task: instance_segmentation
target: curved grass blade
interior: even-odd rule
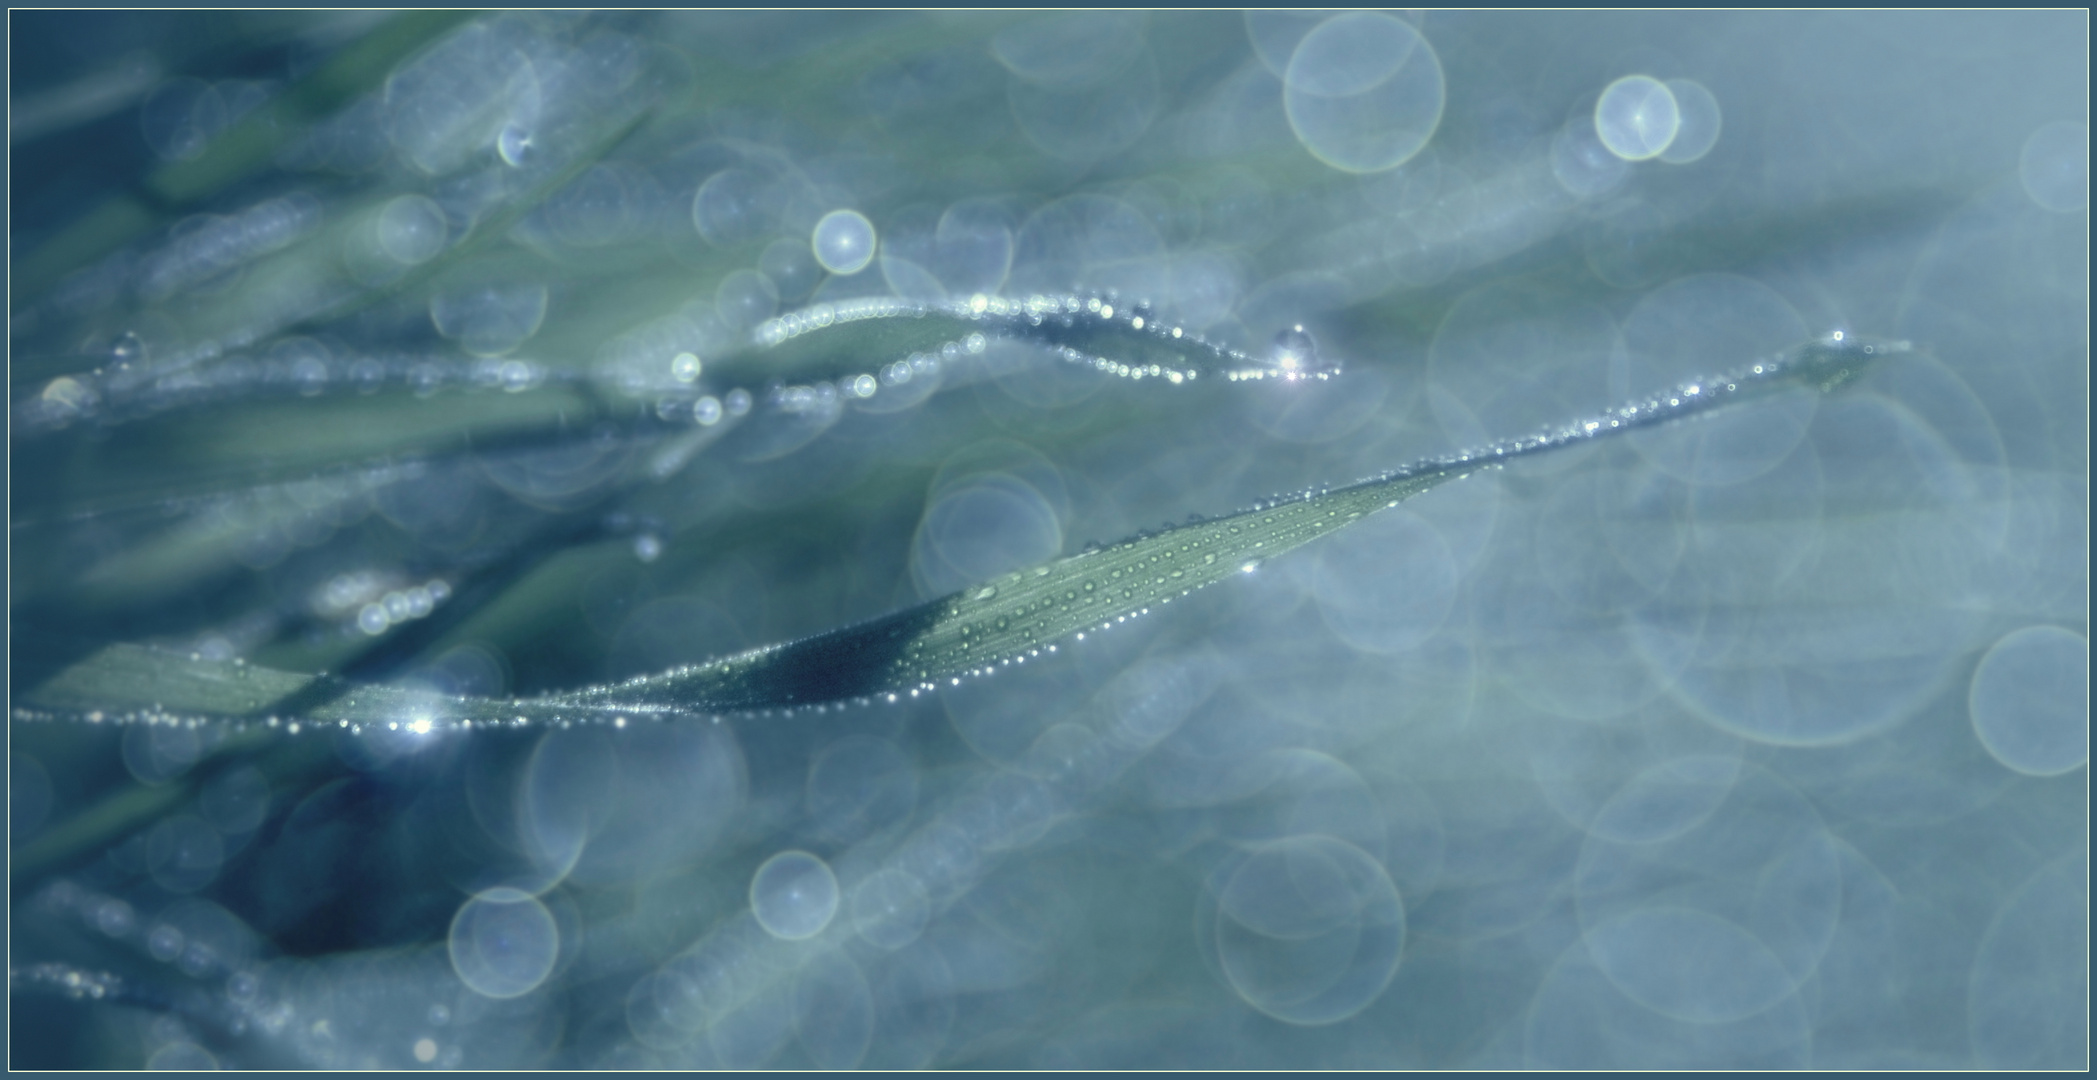
[[[151,494],[204,483],[208,489],[292,480],[315,469],[447,454],[469,444],[486,448],[491,436],[526,445],[549,423],[561,429],[610,421],[648,440],[667,438],[676,444],[648,470],[658,479],[675,472],[727,421],[739,420],[755,408],[799,417],[878,397],[911,403],[957,366],[985,352],[993,340],[1020,342],[1106,374],[1179,383],[1205,378],[1233,381],[1327,379],[1341,370],[1300,327],[1282,332],[1264,357],[1233,350],[1156,319],[1147,304],[1120,304],[1113,296],[1035,296],[1008,299],[981,296],[938,304],[878,299],[819,305],[763,323],[742,347],[713,362],[685,353],[656,371],[583,372],[520,358],[472,360],[441,356],[363,356],[335,363],[340,372],[304,370],[261,354],[241,354],[142,380],[114,380],[91,372],[66,377],[14,405],[17,436],[32,440],[72,430],[142,423],[151,449],[117,462],[136,488]],[[464,425],[455,409],[439,404],[402,411],[389,398],[405,392],[423,398],[456,392],[479,395]],[[270,433],[297,428],[302,433],[293,453],[256,454],[243,448],[276,445]],[[344,397],[322,407],[310,399],[333,390]],[[228,455],[254,460],[229,469]],[[635,376],[616,391],[604,384]]]
[[[1836,334],[1726,376],[1692,383],[1583,421],[1478,451],[1431,459],[1356,484],[1278,499],[1235,514],[1129,540],[1016,573],[868,622],[647,677],[526,700],[440,698],[402,687],[372,686],[231,664],[185,666],[178,657],[133,646],[116,646],[58,675],[28,696],[22,720],[60,715],[161,720],[187,716],[296,717],[309,724],[405,726],[415,730],[553,720],[615,720],[629,716],[758,713],[917,693],[1055,651],[1058,641],[1125,621],[1423,492],[1488,468],[1599,438],[1666,424],[1802,384],[1826,393],[1854,381],[1875,359],[1910,347]]]
[[[1255,356],[1217,344],[1158,317],[1146,301],[1125,302],[1112,294],[1001,298],[982,295],[952,301],[922,302],[882,298],[824,304],[766,321],[753,333],[753,347],[727,356],[717,366],[718,377],[734,382],[830,380],[843,385],[873,373],[867,366],[871,355],[904,358],[915,354],[952,359],[981,353],[992,340],[1022,341],[1046,349],[1063,360],[1127,378],[1161,378],[1174,383],[1209,377],[1232,380],[1327,378],[1339,372],[1339,364],[1318,356],[1314,343],[1300,327],[1282,332],[1267,355]],[[835,327],[857,326],[854,335],[837,334]]]
[[[864,624],[671,672],[553,698],[578,705],[734,712],[818,705],[831,701],[914,694],[1054,650],[1056,642],[1095,627],[1105,629],[1307,543],[1380,509],[1477,471],[1604,436],[1657,426],[1802,383],[1827,393],[1853,380],[1882,353],[1907,350],[1906,343],[1864,342],[1837,334],[1725,378],[1701,380],[1595,418],[1479,451],[1428,460],[1352,485],[1280,499],[1231,515],[1136,538],[1032,568]]]

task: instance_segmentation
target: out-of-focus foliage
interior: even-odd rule
[[[11,1064],[19,1067],[2076,1066],[2087,1057],[2087,14],[853,13],[34,13],[11,15]],[[1120,538],[1535,431],[1838,331],[1910,338],[1918,351],[1825,400],[1801,392],[1693,423],[1577,446],[1442,487],[1128,623],[933,694],[791,714],[563,724],[558,709],[461,732],[439,723],[449,702],[571,691],[858,623]],[[951,313],[980,296],[1025,318],[1104,300],[1114,331],[851,330],[769,353],[767,319],[879,300]],[[1346,360],[1338,379],[1129,378],[1196,336],[1288,376]],[[156,692],[246,718],[158,717]]]

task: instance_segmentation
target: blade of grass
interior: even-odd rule
[[[1909,346],[1834,335],[1730,375],[1697,381],[1598,417],[1483,450],[1421,462],[1356,484],[1271,501],[1249,510],[1063,558],[864,623],[642,678],[531,699],[438,698],[416,690],[276,672],[237,663],[210,665],[132,646],[115,646],[61,673],[32,692],[20,717],[37,718],[39,710],[77,715],[96,709],[140,718],[289,716],[326,724],[443,727],[538,720],[606,719],[635,714],[683,715],[766,712],[917,693],[1052,652],[1064,638],[1112,626],[1328,534],[1377,510],[1479,471],[1580,443],[1666,424],[1801,385],[1827,393],[1854,381],[1873,361]]]

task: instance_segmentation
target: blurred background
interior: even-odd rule
[[[2087,1062],[2088,13],[217,13],[10,13],[10,1064],[16,1068],[1073,1067],[2082,1068]],[[1837,331],[1912,339],[1918,350],[1825,400],[1803,394],[1455,483],[1026,668],[911,701],[802,715],[445,733],[110,721],[92,704],[47,718],[20,699],[116,642],[183,656],[485,696],[573,688],[827,630],[1140,530],[1518,435]],[[1212,340],[1256,353],[1297,324],[1347,370],[1333,382],[1172,386],[1117,380],[1012,342],[914,384],[808,402],[720,374],[760,320],[819,302],[1110,291]]]

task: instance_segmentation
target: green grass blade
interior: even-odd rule
[[[834,382],[847,387],[859,372],[871,375],[884,364],[920,355],[934,363],[982,353],[992,340],[1020,341],[1048,350],[1062,360],[1127,378],[1161,378],[1175,384],[1202,378],[1238,381],[1332,377],[1340,365],[1318,356],[1314,343],[1298,328],[1295,347],[1258,357],[1217,344],[1156,319],[1146,302],[1125,303],[1113,297],[1065,295],[1000,298],[980,295],[946,302],[926,303],[884,298],[819,305],[770,320],[758,327],[749,347],[727,355],[708,369],[715,381],[759,386],[767,379]]]
[[[113,645],[56,675],[27,696],[16,717],[175,721],[199,717],[265,719],[317,725],[437,727],[652,713],[730,713],[782,709],[915,691],[1052,651],[1059,640],[1120,622],[1284,553],[1372,512],[1484,467],[1440,462],[1427,468],[1131,540],[1043,565],[855,626],[646,678],[535,699],[447,698],[396,686],[358,685],[236,662],[220,662],[134,645]]]
[[[136,719],[193,716],[298,718],[306,723],[434,728],[544,720],[615,719],[631,714],[727,714],[785,710],[917,693],[1055,651],[1058,641],[1116,624],[1239,573],[1415,495],[1488,468],[1591,440],[1674,422],[1800,384],[1825,393],[1849,384],[1876,360],[1909,346],[1839,335],[1811,342],[1734,374],[1697,381],[1590,419],[1488,449],[1426,461],[1353,485],[1281,499],[1231,515],[1135,538],[1021,571],[868,622],[647,677],[532,699],[441,698],[407,688],[353,684],[232,663],[212,664],[132,646],[114,646],[62,672],[32,692],[17,716],[125,714]]]

